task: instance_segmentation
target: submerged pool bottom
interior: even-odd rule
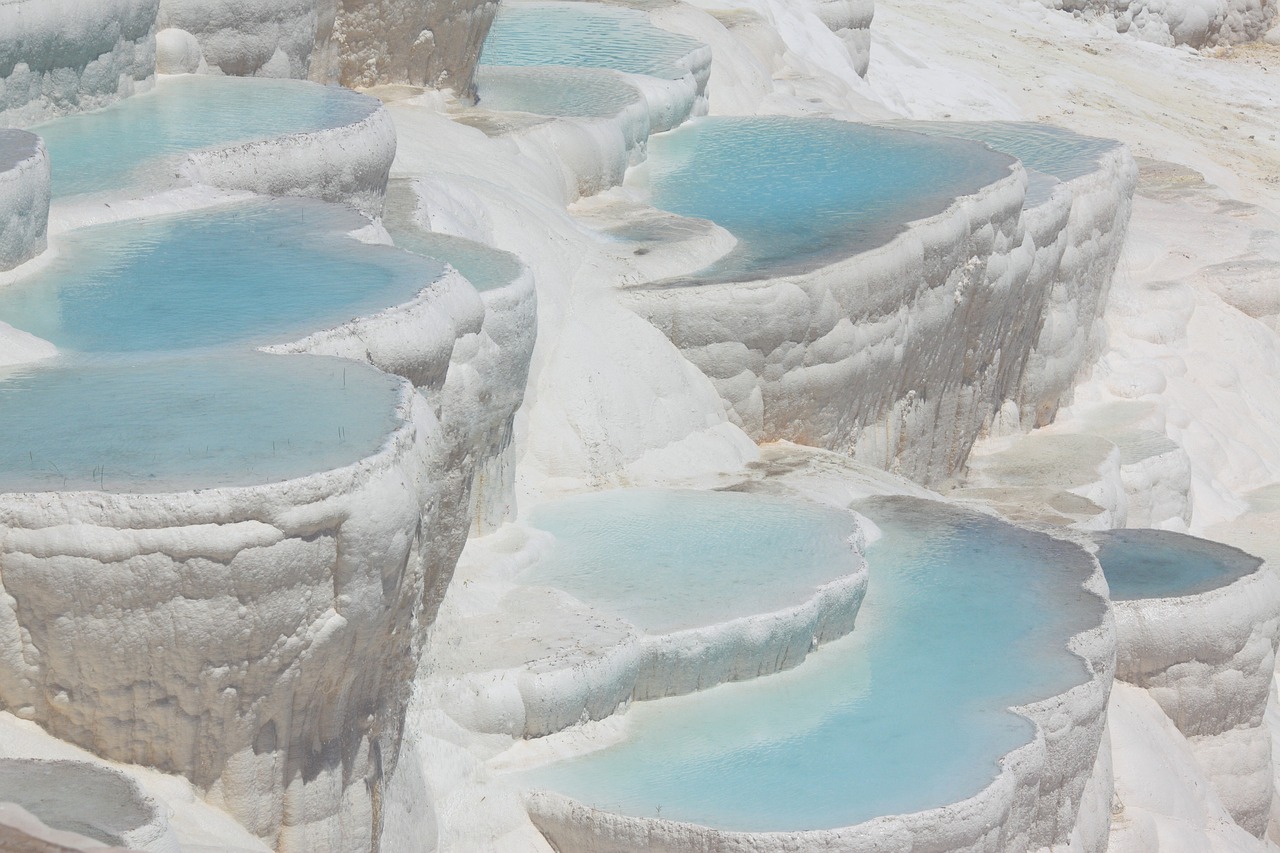
[[[1133,600],[1194,595],[1227,585],[1256,571],[1264,561],[1238,549],[1184,534],[1155,530],[1114,530],[1092,534],[1099,546],[1098,559],[1115,600]]]
[[[398,409],[405,383],[358,362],[324,357],[234,353],[195,358],[121,362],[62,358],[0,373],[0,492],[82,490],[153,492],[273,482],[349,465],[376,452],[400,423]]]
[[[659,633],[717,624],[734,618],[775,611],[807,601],[818,586],[853,574],[862,564],[854,543],[859,529],[850,513],[800,501],[733,492],[644,489],[626,489],[588,494],[541,505],[531,514],[530,523],[555,535],[553,550],[520,577],[522,583],[559,587],[582,600],[626,618],[644,631]]]
[[[1094,571],[1092,559],[1079,547],[939,503],[907,498],[879,498],[854,506],[883,529],[884,537],[869,548],[870,583],[854,633],[812,653],[798,669],[677,698],[640,703],[629,708],[625,742],[520,775],[525,786],[554,790],[601,809],[636,816],[670,819],[737,831],[794,831],[846,827],[878,816],[913,812],[957,802],[975,794],[996,778],[1000,758],[1032,738],[1032,723],[1006,709],[1065,691],[1090,678],[1081,660],[1067,650],[1068,639],[1102,620],[1105,604],[1081,585]]]

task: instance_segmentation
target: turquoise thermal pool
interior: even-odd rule
[[[0,492],[82,490],[149,492],[258,484],[296,477],[351,464],[376,452],[399,423],[397,409],[405,383],[358,362],[305,355],[285,356],[246,352],[199,358],[121,361],[114,359],[64,361],[4,371],[0,383]]]
[[[636,187],[649,189],[651,205],[685,216],[711,220],[732,232],[741,241],[729,254],[691,277],[663,282],[659,286],[747,281],[801,272],[885,243],[908,222],[941,213],[954,200],[1008,176],[1013,160],[971,141],[921,135],[834,120],[775,118],[703,118],[649,140],[649,158],[627,180]]]
[[[479,106],[500,111],[520,111],[549,116],[586,118],[615,116],[642,98],[638,91],[617,75],[574,69],[552,68],[505,68],[481,67],[477,74]]]
[[[1070,181],[1095,171],[1101,156],[1120,147],[1118,141],[1085,136],[1046,124],[1027,122],[934,122],[904,121],[887,123],[882,126],[983,142],[994,149],[1019,159],[1028,170],[1029,182],[1026,205],[1030,207],[1047,200],[1054,186],[1060,181]]]
[[[1227,585],[1256,571],[1263,561],[1235,548],[1184,534],[1155,530],[1115,530],[1092,534],[1099,547],[1097,556],[1115,601],[1194,595]]]
[[[205,210],[85,228],[70,232],[60,240],[58,256],[46,269],[0,290],[0,319],[69,350],[85,352],[157,351],[210,347],[233,343],[282,343],[408,301],[440,275],[444,266],[386,246],[369,246],[341,235],[367,224],[361,216],[342,207],[304,200],[262,200]]]
[[[157,188],[173,183],[173,169],[159,169],[161,160],[197,150],[349,125],[365,119],[380,106],[376,100],[338,86],[328,87],[303,81],[193,75],[159,79],[153,91],[125,99],[100,111],[57,119],[31,128],[45,139],[52,162],[54,198],[119,189],[143,181]]]
[[[410,182],[394,179],[389,182],[383,216],[383,223],[397,248],[435,261],[447,263],[456,269],[479,291],[491,290],[509,285],[521,275],[522,265],[514,255],[480,243],[449,235],[427,231],[416,223],[414,217],[417,205],[417,197]]]
[[[641,11],[589,3],[569,2],[565,3],[524,3],[501,6],[483,46],[480,62],[482,66],[558,66],[605,69],[669,79],[678,79],[688,72],[683,59],[703,46],[696,40],[659,29]]]
[[[858,529],[851,514],[817,505],[744,493],[645,489],[625,489],[572,497],[537,507],[529,518],[533,525],[557,537],[551,552],[520,577],[522,583],[557,587],[588,603],[617,614],[649,633],[663,633],[714,624],[742,616],[770,612],[805,602],[819,586],[855,572],[862,562],[852,543]]]
[[[524,785],[554,790],[601,809],[643,817],[660,817],[738,831],[791,831],[843,827],[883,815],[907,813],[953,803],[977,793],[997,776],[999,758],[1033,738],[1032,723],[1006,709],[1065,691],[1089,678],[1083,662],[1067,650],[1068,638],[1101,622],[1105,603],[1081,586],[1094,569],[1091,558],[1076,546],[938,503],[906,498],[878,498],[854,506],[881,527],[884,536],[868,549],[870,583],[854,633],[813,652],[799,668],[686,696],[634,704],[627,712],[626,739],[613,746],[521,774]]]

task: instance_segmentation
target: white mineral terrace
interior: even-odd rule
[[[797,0],[507,0],[0,0],[0,850],[177,853],[570,853],[729,851],[1260,853],[1278,850],[1280,562],[1280,42],[1275,0]]]

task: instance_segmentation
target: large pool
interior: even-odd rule
[[[1032,725],[1006,708],[1061,692],[1087,679],[1083,663],[1066,649],[1069,637],[1100,622],[1105,603],[1081,587],[1093,564],[1081,548],[938,503],[906,498],[874,499],[854,507],[877,523],[886,535],[869,548],[870,582],[854,633],[812,653],[802,666],[780,674],[680,697],[632,705],[626,739],[615,746],[523,774],[526,785],[555,790],[605,810],[747,831],[789,831],[847,826],[881,815],[911,812],[958,801],[978,792],[996,777],[999,758],[1033,737]]]
[[[711,220],[729,230],[741,241],[727,256],[687,279],[662,283],[668,285],[745,281],[801,272],[886,242],[908,222],[942,212],[954,199],[1008,176],[1013,159],[970,141],[916,134],[833,120],[774,118],[702,118],[650,139],[648,161],[633,171],[627,183],[649,190],[652,205],[681,215]]]
[[[159,79],[153,91],[125,99],[100,111],[61,118],[30,128],[45,139],[52,162],[54,198],[119,189],[136,185],[155,189],[174,183],[174,170],[165,166],[165,159],[196,150],[352,124],[372,114],[380,106],[376,100],[338,86],[328,87],[303,81],[193,75]]]
[[[692,52],[703,48],[699,41],[656,28],[644,12],[587,2],[508,3],[501,6],[483,46],[480,61],[481,66],[558,66],[612,69],[617,71],[677,80],[688,71],[681,61]]]
[[[1199,594],[1231,583],[1256,571],[1263,561],[1243,551],[1218,543],[1174,532],[1154,530],[1114,530],[1092,534],[1099,546],[1098,557],[1114,600],[1149,599]]]
[[[584,601],[626,618],[642,630],[655,634],[715,624],[743,616],[774,611],[808,601],[817,587],[855,572],[862,563],[853,543],[859,531],[852,514],[808,503],[742,493],[651,489],[626,489],[578,496],[539,506],[530,516],[530,523],[556,536],[552,551],[519,578],[522,583],[558,587]]]
[[[397,405],[405,383],[358,362],[307,355],[284,356],[245,352],[176,359],[62,359],[0,374],[0,491],[92,490],[146,492],[267,483],[351,464],[376,452],[398,424]]]
[[[61,238],[57,258],[43,271],[0,290],[0,319],[68,350],[85,352],[178,350],[244,343],[279,343],[408,301],[441,274],[444,265],[384,246],[369,246],[342,235],[368,222],[346,208],[305,200],[266,200],[75,230]]]

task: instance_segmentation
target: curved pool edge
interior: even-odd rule
[[[279,483],[163,494],[23,493],[0,494],[0,553],[4,554],[3,654],[5,705],[56,735],[110,759],[180,773],[264,839],[277,837],[286,815],[307,799],[307,820],[287,830],[301,838],[368,837],[367,804],[385,772],[372,754],[379,751],[394,762],[405,701],[403,686],[413,669],[425,619],[417,614],[427,591],[449,574],[461,540],[452,517],[462,497],[449,495],[438,425],[422,397],[408,389],[399,407],[403,421],[378,452],[344,467]],[[310,750],[320,741],[332,741],[353,762],[349,774]],[[329,695],[324,717],[293,698],[316,691]],[[301,785],[303,768],[328,783]],[[365,799],[367,808],[346,808]]]
[[[1227,809],[1239,825],[1259,838],[1266,830],[1272,796],[1273,775],[1268,761],[1250,761],[1249,756],[1271,752],[1264,716],[1270,696],[1277,646],[1280,641],[1280,575],[1265,561],[1252,572],[1225,585],[1187,596],[1118,600],[1114,604],[1117,632],[1117,678],[1145,689],[1188,740],[1195,758],[1204,768]],[[1240,551],[1224,544],[1224,550]]]
[[[559,793],[542,790],[525,793],[525,805],[534,824],[555,847],[565,853],[632,853],[643,850],[664,853],[719,853],[785,849],[798,852],[839,850],[845,853],[885,853],[909,849],[947,850],[951,853],[1001,853],[1034,850],[1068,842],[1078,822],[1093,824],[1109,822],[1109,813],[1099,814],[1098,802],[1110,804],[1110,791],[1103,798],[1093,788],[1110,786],[1104,752],[1107,703],[1114,674],[1116,633],[1102,572],[1095,559],[1093,570],[1082,586],[1104,603],[1099,623],[1072,636],[1066,645],[1084,664],[1089,678],[1057,695],[1010,709],[1034,723],[1034,740],[1004,755],[997,777],[978,794],[954,804],[909,814],[884,816],[845,828],[791,832],[731,832],[679,821],[626,816],[591,807]],[[1108,834],[1093,826],[1078,835],[1088,853],[1104,853]]]
[[[185,156],[181,171],[188,180],[226,190],[242,190],[270,196],[300,196],[349,205],[372,219],[381,213],[396,148],[396,135],[393,121],[386,107],[379,103],[369,115],[355,123],[191,152]]]
[[[649,635],[610,613],[627,631],[621,641],[603,650],[593,650],[590,659],[536,671],[525,665],[437,679],[432,691],[438,705],[463,726],[477,732],[528,739],[552,735],[588,721],[603,720],[626,708],[630,703],[691,693],[724,683],[762,677],[799,666],[813,649],[852,632],[868,583],[868,570],[864,559],[856,571],[817,587],[806,601],[770,612],[741,616],[703,627]],[[604,613],[563,594],[588,612]]]

